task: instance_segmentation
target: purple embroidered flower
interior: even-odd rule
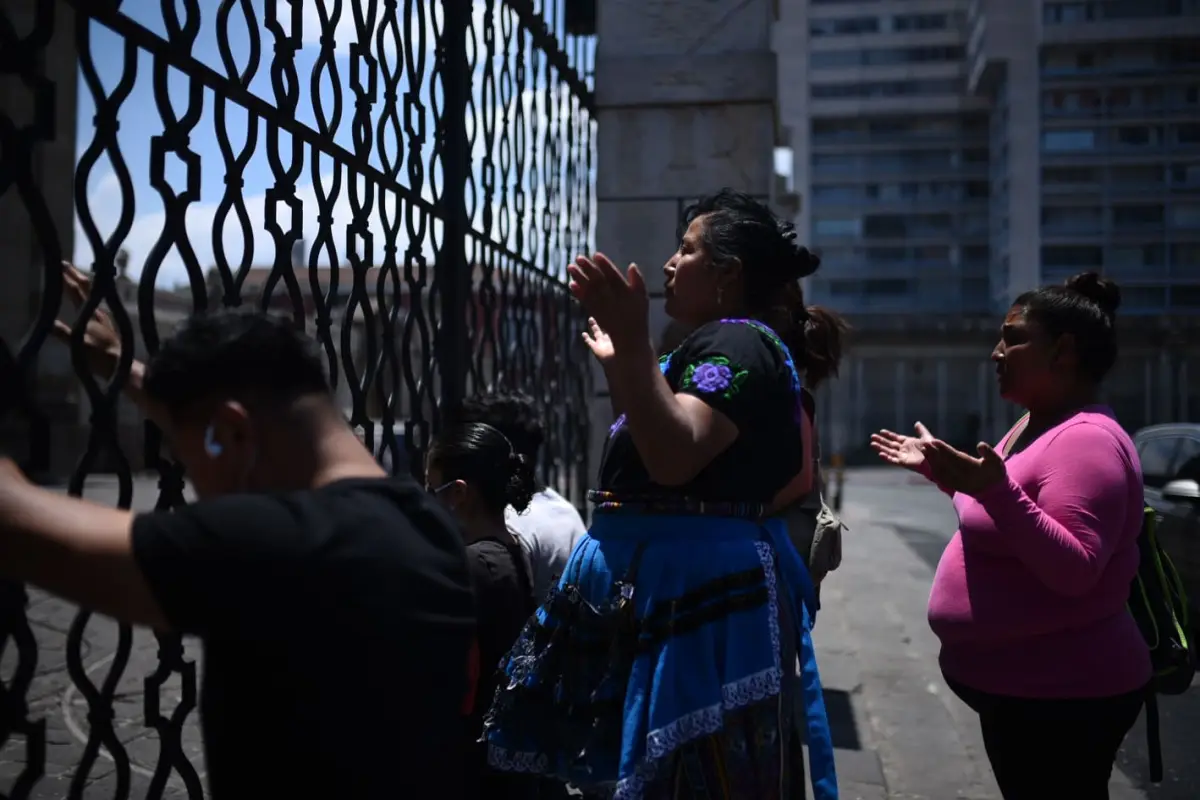
[[[730,386],[733,380],[733,373],[728,365],[714,363],[705,363],[697,365],[692,375],[692,382],[699,391],[707,393],[715,393],[722,392]]]
[[[681,388],[691,388],[706,394],[720,394],[728,399],[738,392],[748,376],[748,371],[739,368],[723,356],[717,356],[689,366],[682,377]]]

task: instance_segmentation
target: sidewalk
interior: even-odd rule
[[[872,523],[870,511],[848,500],[842,517],[851,530],[843,537],[843,565],[823,583],[822,609],[814,634],[834,732],[842,797],[846,800],[955,800],[1000,800],[973,718],[944,685],[937,664],[937,643],[925,620],[931,569],[889,528]]]

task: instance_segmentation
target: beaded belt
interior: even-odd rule
[[[601,513],[612,513],[621,512],[642,514],[722,516],[749,519],[758,519],[764,517],[768,508],[768,504],[727,501],[710,501],[681,496],[645,493],[615,492],[596,490],[589,490],[588,499],[594,506],[595,511]]]

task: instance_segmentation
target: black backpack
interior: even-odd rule
[[[1157,515],[1153,508],[1146,506],[1138,542],[1140,559],[1137,573],[1132,583],[1128,607],[1150,649],[1153,671],[1152,681],[1146,694],[1146,723],[1151,782],[1160,783],[1163,775],[1157,694],[1174,695],[1183,694],[1190,686],[1197,666],[1197,654],[1191,628],[1190,609],[1185,589],[1171,560],[1159,543],[1156,532]]]

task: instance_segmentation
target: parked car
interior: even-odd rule
[[[1158,532],[1160,543],[1172,560],[1186,589],[1192,610],[1193,636],[1200,632],[1200,423],[1173,423],[1147,427],[1137,432],[1134,437],[1143,470],[1146,502],[1159,514]]]

